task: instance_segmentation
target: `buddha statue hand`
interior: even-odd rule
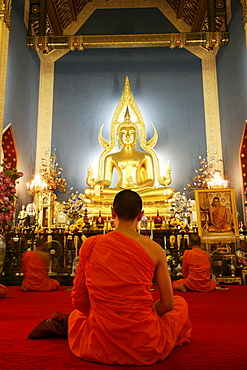
[[[138,186],[137,184],[133,182],[133,178],[131,176],[127,179],[126,184],[127,185],[123,188],[127,189],[131,189],[139,187]]]
[[[97,181],[94,186],[94,192],[96,196],[100,196],[100,195],[104,188],[106,188],[110,186],[110,181],[106,180],[99,180],[101,181]]]

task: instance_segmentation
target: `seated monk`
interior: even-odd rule
[[[92,174],[90,168],[88,171],[88,177],[87,182],[90,187],[85,189],[85,197],[92,199],[96,199],[113,200],[114,196],[121,190],[126,189],[130,189],[140,194],[144,200],[165,200],[171,198],[174,193],[173,189],[168,187],[171,181],[170,171],[171,172],[170,166],[168,166],[165,177],[159,179],[160,184],[165,185],[161,187],[154,187],[155,178],[154,169],[154,163],[151,154],[141,151],[135,149],[138,137],[138,126],[130,120],[129,112],[127,107],[124,122],[118,125],[118,138],[121,151],[107,155],[105,158],[103,170],[103,180],[92,181]],[[114,168],[117,172],[118,179],[116,187],[111,187],[113,177]]]
[[[182,273],[184,278],[173,282],[173,289],[178,290],[182,292],[186,292],[187,290],[201,292],[208,292],[214,290],[216,287],[216,282],[210,278],[211,266],[211,262],[210,255],[205,251],[201,249],[201,240],[199,236],[195,234],[190,236],[190,244],[191,250],[186,250],[182,258]]]
[[[36,246],[34,251],[28,251],[23,254],[22,263],[22,267],[24,275],[24,279],[22,283],[22,288],[24,292],[31,291],[41,292],[57,290],[61,284],[57,280],[51,279],[48,275],[47,267],[49,266],[51,260],[51,256],[46,250],[46,245],[44,239],[38,239],[36,242]]]
[[[8,293],[8,287],[7,289],[4,285],[0,284],[0,298],[2,298],[6,297],[6,296]]]
[[[210,212],[210,224],[208,228],[209,233],[210,232],[228,232],[232,230],[232,227],[228,221],[227,212],[227,211],[226,207],[221,205],[219,197],[214,197],[212,204],[212,207],[209,212]]]
[[[138,222],[143,215],[141,198],[136,192],[129,190],[123,190],[118,193],[114,200],[112,212],[116,229],[109,233],[90,237],[85,241],[80,249],[80,259],[74,280],[74,285],[71,293],[74,310],[70,313],[68,323],[68,336],[70,349],[74,355],[88,361],[92,361],[107,364],[134,365],[149,365],[165,359],[175,346],[179,346],[189,341],[191,329],[186,300],[178,296],[173,297],[172,287],[165,254],[160,245],[148,238],[136,232]],[[153,277],[155,279],[160,299],[154,304],[151,291]]]

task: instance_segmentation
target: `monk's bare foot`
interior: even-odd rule
[[[184,283],[182,283],[178,288],[178,290],[184,293],[187,292],[186,287]]]

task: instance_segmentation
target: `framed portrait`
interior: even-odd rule
[[[239,236],[238,224],[237,219],[236,203],[234,189],[228,188],[227,189],[223,188],[222,189],[201,189],[195,190],[195,195],[197,215],[198,229],[198,233],[200,237],[206,237],[215,236],[220,238],[222,236]]]

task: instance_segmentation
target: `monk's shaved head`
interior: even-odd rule
[[[192,234],[190,237],[189,242],[190,240],[190,246],[192,247],[196,246],[200,246],[201,244],[201,240],[200,236],[199,236],[196,234]]]
[[[114,211],[115,211],[119,219],[121,219],[131,221],[135,219],[140,213],[142,210],[142,200],[140,196],[135,192],[131,190],[125,190],[121,191],[115,196],[113,204]]]
[[[42,248],[46,248],[46,240],[42,238],[38,238],[40,239],[37,239],[35,243],[35,247],[39,249],[39,248],[44,249]]]

